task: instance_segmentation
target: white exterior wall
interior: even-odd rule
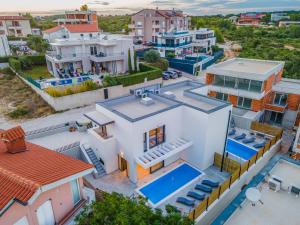
[[[10,49],[6,35],[0,35],[0,57],[8,56],[12,54],[11,53]]]
[[[65,29],[61,29],[54,32],[48,33],[46,33],[44,31],[43,35],[43,39],[47,40],[50,44],[51,43],[55,41],[55,39],[59,39],[64,38],[64,36],[68,37],[68,34]]]
[[[12,35],[9,32],[9,30],[13,29],[15,34],[13,35],[16,35],[16,30],[21,30],[21,35],[18,36],[23,36],[25,37],[30,34],[32,34],[31,28],[29,20],[0,20],[1,21],[3,26],[1,28],[0,26],[0,30],[3,30],[5,35]],[[15,21],[19,22],[19,26],[12,26],[12,21]]]

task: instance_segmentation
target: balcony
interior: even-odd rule
[[[128,27],[130,29],[143,28],[143,25],[141,24],[129,24]]]
[[[273,111],[283,113],[286,109],[287,108],[287,104],[278,104],[272,103],[269,103],[265,104],[265,110]]]
[[[173,44],[156,44],[155,47],[160,47],[171,48],[175,48],[179,47],[188,46],[192,44],[192,42],[183,42],[185,43]]]
[[[120,52],[118,53],[114,53],[110,54],[104,53],[100,53],[96,55],[90,55],[89,57],[91,61],[96,62],[103,62],[116,61],[125,60],[125,57],[124,52]]]
[[[174,141],[169,143],[162,143],[164,144],[158,146],[151,150],[138,157],[136,157],[136,162],[144,168],[147,169],[154,165],[183,151],[187,149],[193,145],[193,142],[185,139],[183,138],[179,138]]]
[[[83,56],[85,55],[81,53],[65,54],[60,54],[54,51],[47,51],[45,56],[47,57],[45,58],[49,60],[57,63],[70,62],[81,61]]]

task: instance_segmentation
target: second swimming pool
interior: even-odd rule
[[[231,154],[238,157],[243,159],[244,160],[250,160],[256,153],[257,155],[257,151],[245,145],[231,139],[229,139],[228,138],[227,143],[226,151]]]

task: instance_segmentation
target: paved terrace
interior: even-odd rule
[[[299,225],[300,217],[299,211],[300,205],[299,197],[298,199],[294,194],[289,194],[287,190],[283,190],[276,192],[269,190],[267,183],[264,181],[257,186],[261,189],[263,205],[258,203],[254,208],[248,201],[242,203],[242,208],[238,208],[225,224],[228,225],[255,224],[256,225],[281,225],[285,224],[292,225]],[[286,189],[288,185],[292,184],[296,186],[300,187],[300,167],[284,160],[280,160],[270,172],[270,174],[275,175],[283,179],[283,189]]]

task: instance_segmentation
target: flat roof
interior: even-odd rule
[[[260,60],[254,59],[238,58],[234,58],[211,66],[207,68],[207,73],[210,73],[220,75],[229,76],[248,79],[261,80],[261,81],[265,80],[270,76],[275,73],[280,71],[284,67],[284,62],[278,61]]]
[[[300,80],[290,79],[283,78],[280,82],[273,86],[273,90],[277,92],[287,93],[294,94],[299,94],[300,96]]]
[[[230,104],[208,97],[201,93],[201,88],[206,85],[196,82],[187,80],[181,82],[175,83],[161,87],[160,89],[160,94],[147,94],[151,101],[148,105],[142,103],[142,98],[134,95],[130,95],[104,101],[96,103],[99,105],[107,109],[132,122],[134,122],[159,113],[184,105],[195,109],[205,113],[211,113],[218,110],[223,108],[229,106]],[[169,92],[174,96],[172,97],[165,95],[165,92]],[[148,90],[148,86],[140,89]]]

